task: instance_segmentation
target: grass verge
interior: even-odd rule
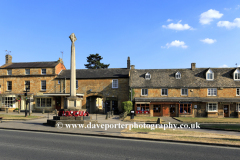
[[[202,118],[198,117],[193,118],[191,117],[174,117],[174,118],[179,120],[183,122],[184,123],[196,123],[194,122],[203,123],[240,123],[240,119],[238,118],[210,118],[200,117]]]
[[[5,120],[26,120],[33,119],[42,118],[42,116],[29,116],[29,114],[26,118],[25,115],[14,115],[8,114],[10,115],[6,114],[0,114],[0,117],[2,117],[4,121]]]

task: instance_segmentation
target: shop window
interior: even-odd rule
[[[52,99],[50,98],[38,98],[36,99],[37,107],[52,107],[52,103],[51,105]]]
[[[145,114],[149,114],[150,111],[149,104],[137,104],[136,109],[136,114],[141,114],[139,113]]]
[[[179,111],[180,109],[179,113],[182,114],[191,114],[192,112],[192,104],[180,104]]]
[[[214,112],[218,111],[218,104],[216,103],[208,103],[207,106],[207,111],[210,112]]]
[[[161,111],[161,105],[154,105],[153,108],[153,112],[156,113],[160,113]]]
[[[15,108],[15,97],[2,97],[2,107],[13,108]]]

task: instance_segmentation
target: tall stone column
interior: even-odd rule
[[[70,97],[75,97],[76,95],[76,71],[75,56],[75,45],[74,43],[77,39],[74,33],[72,33],[69,37],[72,43],[71,46],[71,64],[70,62],[71,66],[71,72],[70,87]]]
[[[65,109],[72,109],[70,110],[78,109],[76,110],[82,109],[82,98],[77,97],[76,94],[76,71],[75,54],[75,45],[74,43],[77,39],[74,33],[72,33],[69,37],[72,43],[71,46],[71,69],[70,86],[70,97],[67,97],[66,100],[67,103]]]

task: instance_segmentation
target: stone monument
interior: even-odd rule
[[[74,43],[77,39],[74,33],[72,33],[69,37],[72,43],[71,46],[71,69],[70,86],[70,97],[68,97],[66,98],[66,102],[67,102],[65,107],[63,108],[68,109],[80,109],[78,110],[82,109],[82,98],[77,97],[76,94],[76,71],[75,54],[75,45]]]

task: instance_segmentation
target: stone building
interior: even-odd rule
[[[6,55],[4,60],[6,60],[4,65],[0,67],[0,108],[3,109],[9,108],[11,110],[18,108],[25,111],[26,103],[26,96],[25,98],[24,93],[26,85],[30,85],[30,90],[27,97],[30,99],[30,106],[31,110],[40,110],[44,109],[51,110],[55,108],[56,103],[54,97],[49,97],[43,96],[43,93],[52,92],[57,85],[55,79],[56,77],[61,71],[66,69],[61,58],[57,61],[45,62],[35,62],[13,63],[11,55]],[[28,105],[27,110],[30,109]]]
[[[137,69],[133,66],[131,66],[129,83],[131,92],[131,99],[134,103],[135,112],[139,115],[160,116],[169,116],[173,117],[177,116],[192,117],[240,117],[240,68],[196,68],[196,64],[192,63],[190,69]]]

